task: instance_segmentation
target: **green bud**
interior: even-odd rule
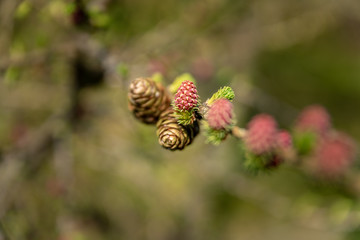
[[[215,93],[213,94],[211,98],[207,100],[207,104],[210,105],[211,105],[217,100],[223,98],[228,99],[230,101],[234,100],[235,94],[232,88],[228,86],[224,86],[226,87],[221,88]]]
[[[184,73],[177,77],[175,79],[171,85],[169,87],[169,91],[173,94],[175,94],[180,86],[182,82],[187,80],[193,82],[195,85],[196,83],[196,81],[192,75],[188,73]]]

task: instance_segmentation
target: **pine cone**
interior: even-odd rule
[[[232,123],[233,119],[233,108],[232,104],[229,100],[225,99],[219,99],[214,102],[211,106],[208,112],[207,119],[210,127],[216,130],[226,129]]]
[[[355,146],[352,139],[346,135],[342,133],[334,133],[325,137],[320,144],[315,154],[317,160],[318,168],[323,174],[330,176],[340,175],[345,172],[354,159],[356,152]]]
[[[182,82],[175,96],[175,105],[180,111],[185,110],[190,110],[197,106],[199,96],[197,95],[197,91],[196,87],[193,82],[187,80]]]
[[[245,144],[250,151],[254,153],[259,155],[267,152],[271,152],[274,149],[276,142],[277,125],[276,122],[272,116],[265,114],[259,114],[254,117],[248,124],[248,130],[247,134],[245,138]]]
[[[270,169],[278,167],[281,164],[286,160],[288,160],[292,158],[292,140],[291,136],[288,131],[282,130],[281,130],[276,133],[276,141],[275,145],[276,149],[270,156],[268,161],[266,165],[266,168]]]
[[[331,127],[331,120],[329,115],[326,109],[323,107],[319,105],[312,105],[307,107],[300,113],[300,114],[297,120],[295,128],[301,131],[307,130],[314,132],[314,133],[323,134],[327,132]]]
[[[192,125],[186,125],[186,126],[178,124],[177,118],[175,117],[173,108],[169,108],[161,114],[159,120],[157,124],[157,135],[159,139],[159,143],[165,148],[171,150],[181,150],[192,142],[195,137],[199,132],[199,125],[196,120]]]
[[[159,83],[154,82],[151,78],[137,78],[131,82],[128,95],[129,104],[129,108],[134,114],[136,118],[143,122],[147,124],[155,124],[158,120],[161,113],[167,109],[170,105],[171,100],[168,94],[163,86]]]
[[[292,147],[292,138],[288,131],[284,130],[281,130],[277,133],[276,138],[276,144],[278,149],[282,150],[286,150]]]

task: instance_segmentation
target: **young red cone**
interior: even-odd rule
[[[292,138],[288,131],[284,130],[280,130],[276,135],[276,144],[278,149],[286,151],[288,149],[292,147]]]
[[[195,84],[192,82],[187,80],[182,82],[175,96],[175,106],[181,111],[185,110],[186,111],[190,110],[197,106],[199,97],[197,94],[197,90]]]
[[[302,110],[297,120],[295,128],[301,131],[312,131],[319,134],[323,134],[327,132],[331,127],[331,120],[329,115],[327,111],[323,106],[317,105],[311,105]]]
[[[248,130],[247,134],[245,138],[245,143],[248,149],[252,152],[258,155],[268,152],[271,152],[275,146],[276,142],[277,126],[276,122],[272,116],[265,114],[259,114],[254,117],[248,124]]]
[[[233,118],[233,106],[231,102],[229,100],[225,99],[219,99],[212,104],[208,112],[207,119],[210,127],[216,130],[219,130],[224,129],[230,125],[231,125]]]
[[[345,172],[352,162],[355,156],[355,147],[353,142],[351,138],[344,134],[340,133],[334,133],[336,134],[326,136],[320,144],[315,154],[317,162],[318,168],[324,174],[329,176],[333,176],[340,175]]]

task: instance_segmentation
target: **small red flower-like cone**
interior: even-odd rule
[[[336,176],[340,175],[345,172],[351,163],[355,156],[356,149],[354,144],[351,138],[344,134],[340,133],[337,133],[333,135],[326,136],[320,144],[315,154],[316,160],[317,160],[318,168],[321,172],[328,176]]]
[[[210,127],[217,130],[225,129],[227,127],[232,123],[233,117],[233,106],[231,102],[229,100],[225,99],[219,99],[212,104],[208,112],[207,119]]]
[[[280,130],[280,131],[276,133],[276,149],[266,167],[270,168],[274,168],[277,167],[286,160],[292,158],[292,140],[291,136],[288,131],[282,130]]]
[[[289,157],[292,146],[292,140],[291,136],[288,131],[283,130],[281,130],[276,133],[275,140],[275,150],[277,151],[274,151],[269,159],[268,163],[266,164],[266,168],[275,168],[282,164],[287,157]]]
[[[248,130],[247,134],[245,138],[245,144],[250,151],[254,153],[259,155],[264,153],[271,152],[276,145],[277,124],[273,117],[269,115],[265,114],[259,114],[254,117],[248,124]]]
[[[331,120],[329,115],[326,109],[323,107],[319,105],[313,105],[306,107],[300,114],[297,120],[295,128],[301,131],[312,131],[319,134],[323,134],[327,132],[331,127]]]
[[[282,130],[281,130],[277,133],[276,138],[276,140],[277,148],[282,151],[285,151],[292,147],[292,138],[288,131]]]
[[[175,96],[175,105],[180,111],[185,110],[190,110],[197,106],[199,97],[197,94],[197,90],[195,84],[192,82],[187,80],[182,82]]]

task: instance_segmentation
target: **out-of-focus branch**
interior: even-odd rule
[[[237,126],[234,126],[231,131],[231,133],[235,138],[242,139],[246,136],[246,130]]]
[[[28,176],[41,167],[46,156],[52,149],[54,132],[53,132],[56,121],[54,117],[52,117],[33,133],[29,133],[22,142],[20,147],[16,147],[4,153],[2,159],[0,166],[0,218],[4,215],[12,199],[15,195],[16,190],[21,181],[20,181],[24,176]]]
[[[4,0],[0,2],[0,27],[1,31],[0,38],[0,51],[3,55],[7,53],[10,42],[14,24],[14,15],[18,5],[21,3],[21,0]]]

